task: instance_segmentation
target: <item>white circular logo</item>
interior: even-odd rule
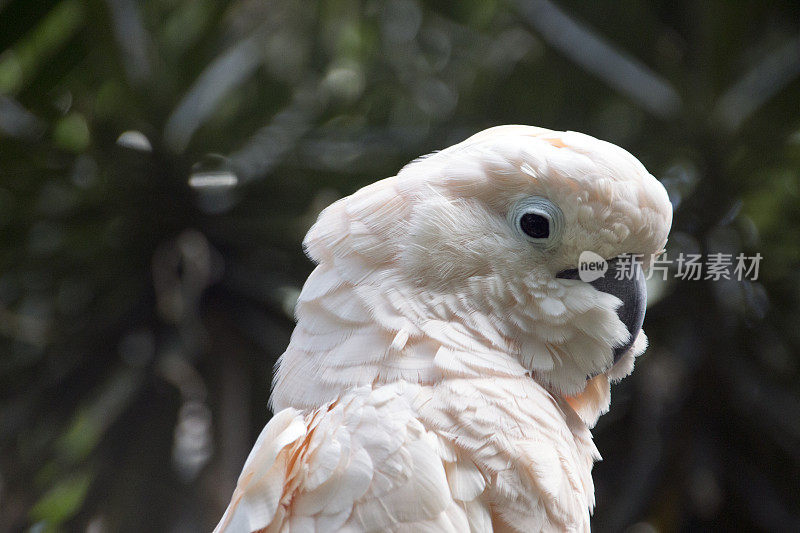
[[[579,255],[578,273],[581,280],[588,283],[596,280],[604,276],[608,269],[608,262],[601,256],[591,251],[584,251]]]

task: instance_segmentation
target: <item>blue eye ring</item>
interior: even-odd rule
[[[537,196],[530,196],[517,201],[508,212],[508,220],[517,235],[529,242],[543,248],[550,248],[559,242],[564,228],[564,215],[559,207],[546,198]]]

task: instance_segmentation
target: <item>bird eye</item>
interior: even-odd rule
[[[555,244],[560,236],[564,223],[563,212],[553,203],[544,197],[527,197],[517,202],[508,213],[509,221],[520,236],[533,243],[549,247]]]
[[[540,239],[545,239],[549,237],[550,232],[549,225],[550,221],[546,216],[536,213],[524,213],[520,219],[520,227],[524,233],[533,238]]]

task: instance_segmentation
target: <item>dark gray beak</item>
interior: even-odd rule
[[[642,326],[645,315],[647,296],[645,279],[644,274],[638,262],[628,261],[623,268],[618,268],[620,259],[616,258],[608,261],[608,268],[605,275],[589,283],[596,289],[618,297],[622,301],[622,305],[616,310],[620,319],[626,326],[629,333],[629,339],[622,345],[614,348],[614,363],[633,345]],[[566,279],[581,279],[578,269],[570,269],[559,272],[556,277]],[[620,276],[624,279],[616,279]]]

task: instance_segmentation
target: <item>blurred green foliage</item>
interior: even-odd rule
[[[656,289],[646,324],[652,347],[632,377],[615,388],[613,408],[594,431],[605,460],[595,467],[598,506],[593,528],[613,532],[635,525],[664,531],[706,529],[800,530],[797,481],[800,477],[800,108],[800,14],[794,2],[678,2],[419,1],[119,0],[0,0],[0,530],[208,530],[223,511],[246,453],[266,420],[271,369],[291,333],[293,299],[312,266],[301,254],[300,239],[323,206],[365,184],[395,173],[405,162],[495,124],[522,123],[582,131],[624,146],[667,186],[677,212],[668,252],[759,252],[764,257],[758,282],[672,282]]]

